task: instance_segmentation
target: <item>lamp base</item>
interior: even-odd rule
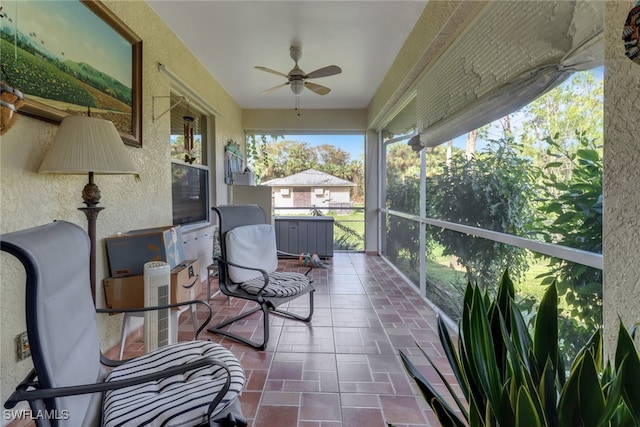
[[[82,193],[83,201],[86,207],[77,208],[84,212],[88,222],[88,227],[87,231],[90,239],[90,282],[92,295],[94,303],[96,302],[96,223],[99,212],[105,208],[96,206],[99,202],[101,195],[98,186],[94,184],[94,176],[93,172],[89,172],[89,181],[85,186]]]

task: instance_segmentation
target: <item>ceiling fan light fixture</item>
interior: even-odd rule
[[[303,91],[304,87],[304,82],[301,80],[294,80],[290,82],[291,91],[297,96]]]

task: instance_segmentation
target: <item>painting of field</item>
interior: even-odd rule
[[[79,1],[57,1],[53,2],[12,2],[8,8],[4,8],[0,36],[0,56],[2,63],[2,79],[23,92],[29,99],[69,114],[87,114],[87,110],[91,108],[91,115],[113,121],[118,130],[126,134],[133,134],[133,63],[132,46],[127,40]]]

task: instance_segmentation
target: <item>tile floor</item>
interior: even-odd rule
[[[258,351],[230,339],[206,332],[200,338],[222,343],[239,357],[245,370],[247,381],[241,401],[245,416],[252,427],[386,427],[388,422],[398,427],[438,426],[436,419],[405,372],[398,356],[398,350],[406,351],[428,379],[437,380],[435,372],[417,348],[416,341],[448,373],[447,362],[441,350],[436,331],[436,312],[379,257],[357,253],[338,253],[329,261],[331,267],[314,269],[311,273],[316,291],[314,317],[308,324],[272,315],[269,344],[265,351]],[[228,303],[226,297],[219,295],[210,301],[215,315],[213,322],[252,307],[251,303],[236,299]],[[256,313],[234,329],[249,336],[262,334],[260,313]],[[141,338],[129,338],[124,357],[139,355],[143,347]],[[188,316],[182,315],[179,329],[181,339],[190,339],[192,324]],[[290,309],[304,312],[308,305],[308,297],[291,303]],[[297,269],[295,260],[281,260],[280,269]],[[109,356],[117,355],[117,349],[111,349]],[[206,295],[203,285],[202,298]]]

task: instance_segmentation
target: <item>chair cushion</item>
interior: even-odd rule
[[[208,422],[208,407],[226,381],[226,373],[220,366],[206,366],[185,373],[121,389],[106,392],[103,403],[103,427],[125,426],[191,426]],[[226,364],[231,373],[231,385],[225,396],[213,413],[214,416],[237,400],[243,388],[245,379],[243,370],[237,358],[230,352],[219,344],[205,341],[189,341],[162,347],[115,368],[107,377],[106,381],[113,381],[140,376],[201,359],[205,357],[211,357]]]
[[[274,272],[278,266],[277,251],[274,226],[268,224],[256,224],[252,225],[239,226],[226,233],[226,252],[225,256],[228,261],[244,266],[254,268],[258,268],[264,270],[268,273]],[[228,270],[229,278],[236,283],[242,283],[262,276],[259,271],[245,269],[229,266]]]
[[[269,274],[269,283],[262,294],[264,297],[290,297],[301,293],[309,287],[310,281],[308,277],[303,274],[292,272],[281,272],[277,271]],[[264,285],[264,278],[261,276],[239,284],[244,291],[253,295],[257,295],[260,290]]]

